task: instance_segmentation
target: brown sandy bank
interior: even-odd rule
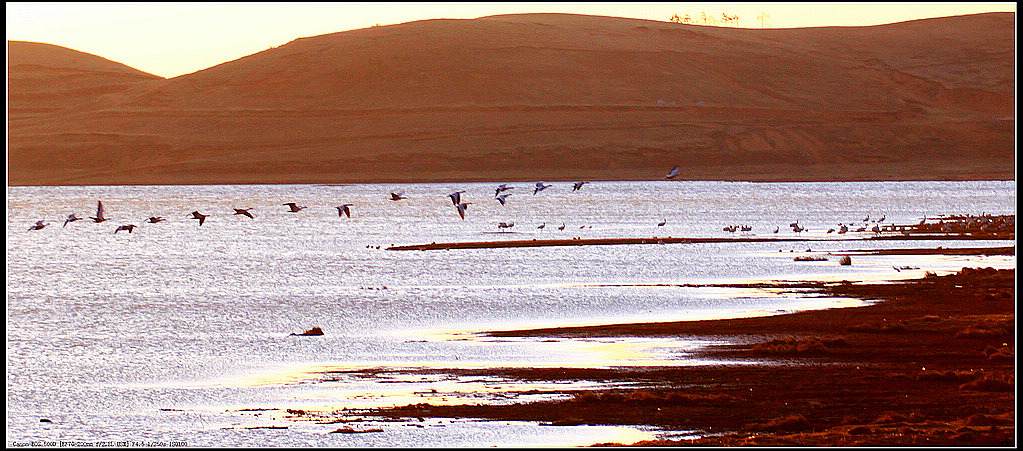
[[[963,269],[960,273],[889,284],[822,284],[818,290],[828,295],[882,300],[869,306],[806,312],[759,318],[492,332],[504,336],[589,337],[657,336],[720,337],[734,344],[708,348],[703,354],[747,364],[682,367],[562,369],[541,368],[444,370],[452,373],[495,375],[532,380],[640,381],[649,389],[580,391],[570,400],[504,405],[435,406],[420,404],[382,410],[380,414],[397,417],[461,417],[548,422],[552,424],[586,424],[653,425],[675,430],[695,430],[708,435],[696,440],[668,440],[635,444],[650,446],[696,445],[701,446],[939,446],[944,445],[1015,446],[1014,353],[1015,270]]]
[[[896,235],[841,239],[829,238],[779,238],[733,237],[717,238],[700,237],[694,238],[672,237],[651,237],[647,238],[543,239],[460,242],[449,242],[393,246],[386,248],[394,251],[415,250],[423,251],[430,250],[479,249],[562,246],[618,245],[641,244],[688,244],[711,243],[794,242],[822,242],[882,240],[893,241],[922,240],[1014,240],[1014,231],[1005,233],[938,235]],[[934,249],[880,250],[868,250],[848,251],[854,253],[873,253],[881,255],[922,254],[973,254],[975,248],[963,249],[943,249],[939,247]],[[987,248],[983,253],[987,255],[1004,254],[1014,248]]]
[[[855,253],[881,255],[1015,255],[1015,247],[964,248],[948,248],[938,247],[935,248],[895,249],[881,249],[851,250],[843,252],[845,253]]]
[[[780,181],[920,180],[1014,180],[1015,82],[1015,13],[1005,12],[925,19],[878,26],[759,29],[702,26],[647,20],[567,14],[513,14],[465,20],[427,20],[306,37],[190,74],[163,80],[94,55],[37,43],[8,41],[8,183],[14,185],[464,182],[562,180],[660,180],[674,165],[681,165],[677,180]]]

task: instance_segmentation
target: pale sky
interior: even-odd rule
[[[668,21],[672,15],[699,17],[701,12],[719,20],[724,13],[739,16],[738,26],[745,28],[774,28],[875,25],[917,19],[996,11],[1015,12],[1015,3],[611,3],[236,3],[203,2],[199,3],[80,3],[6,2],[7,39],[49,43],[100,56],[162,77],[172,77],[193,72],[284,44],[298,38],[368,27],[437,18],[468,19],[497,14],[544,12],[560,12]]]

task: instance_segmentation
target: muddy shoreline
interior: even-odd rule
[[[726,338],[730,344],[705,349],[700,355],[748,363],[689,367],[461,369],[423,371],[468,375],[497,376],[527,380],[581,380],[641,382],[647,389],[580,391],[568,400],[502,405],[440,406],[421,404],[378,410],[376,414],[394,418],[438,417],[536,421],[553,425],[651,425],[673,430],[697,430],[701,438],[607,445],[670,446],[939,446],[944,445],[1015,446],[1014,351],[1015,270],[964,269],[958,273],[887,284],[821,283],[813,288],[826,295],[881,300],[869,306],[740,319],[616,325],[490,332],[493,336],[577,337],[677,336]]]
[[[609,238],[585,239],[578,238],[566,239],[543,239],[463,242],[451,242],[392,246],[385,249],[391,251],[473,249],[509,248],[528,247],[608,245],[655,244],[739,243],[747,242],[836,242],[882,240],[896,240],[900,241],[915,240],[1014,240],[1014,233],[991,233],[987,234],[959,234],[953,235],[937,234],[895,235],[837,239],[833,238],[786,238],[764,237],[727,237],[721,238],[691,237]]]

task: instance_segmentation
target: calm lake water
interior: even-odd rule
[[[874,248],[1014,246],[1014,241],[844,241],[873,233],[826,234],[840,223],[869,228],[882,215],[885,223],[915,224],[925,217],[952,214],[1015,214],[1016,182],[739,183],[735,182],[592,182],[573,192],[572,182],[558,182],[534,195],[533,183],[513,183],[505,206],[494,199],[496,183],[307,185],[12,187],[7,188],[7,446],[64,441],[181,443],[201,447],[290,446],[391,446],[395,447],[581,445],[611,441],[631,442],[670,433],[641,427],[550,427],[532,423],[429,419],[421,424],[365,422],[383,433],[331,434],[339,425],[287,420],[285,409],[332,410],[417,403],[478,402],[463,393],[500,403],[502,390],[523,388],[514,381],[423,376],[364,378],[344,369],[522,366],[704,365],[689,354],[710,342],[693,339],[564,340],[488,339],[472,332],[512,328],[732,317],[855,305],[862,302],[764,290],[680,287],[676,285],[762,280],[895,280],[980,266],[1015,268],[1015,256],[853,256],[853,265],[841,266],[834,255],[826,261],[796,262],[794,256]],[[579,246],[435,251],[392,251],[387,246],[462,241],[664,236],[669,237],[804,237],[828,240],[811,242]],[[66,216],[93,217],[101,199],[108,222],[64,222]],[[447,195],[459,189],[469,206],[463,221]],[[288,335],[318,326],[326,334],[315,338]],[[750,232],[723,232],[727,225],[750,225]],[[209,215],[202,226],[188,216],[194,210]],[[351,204],[351,217],[339,217],[336,205]],[[232,214],[235,208],[251,208],[254,219]],[[391,191],[404,191],[408,199],[389,201]],[[137,225],[132,233],[114,231],[125,223]],[[788,225],[796,221],[808,230],[796,234]],[[286,201],[309,207],[290,213]],[[27,230],[40,219],[49,224],[41,230]],[[164,216],[164,223],[144,223],[149,216]],[[599,386],[579,382],[565,390]],[[892,266],[920,268],[895,272]]]

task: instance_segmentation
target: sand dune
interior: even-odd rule
[[[42,44],[9,41],[9,130],[8,175],[10,184],[289,183],[660,179],[671,166],[681,165],[679,180],[950,180],[1014,178],[1014,13],[992,13],[915,21],[882,26],[787,29],[735,29],[607,17],[555,14],[504,15],[468,20],[429,20],[309,37],[184,76],[164,80],[91,55]]]
[[[162,78],[97,56],[49,44],[13,41],[8,43],[8,107],[9,121],[58,112],[77,111],[81,104],[93,102],[105,94],[120,92],[133,86],[145,84]]]

